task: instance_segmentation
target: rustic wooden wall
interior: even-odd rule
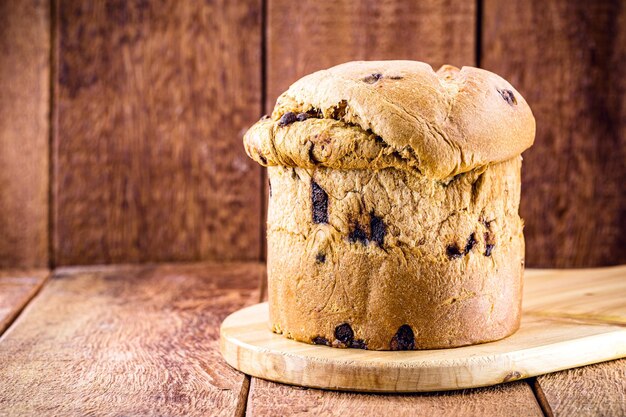
[[[521,215],[526,219],[527,259],[530,266],[575,267],[626,263],[626,66],[626,3],[620,0],[584,1],[558,0],[507,1],[485,0],[481,65],[505,77],[522,92],[532,108],[537,121],[537,135],[535,145],[524,154]]]
[[[260,168],[244,155],[241,129],[257,120],[261,110],[261,0],[200,2],[108,1],[63,0],[58,2],[54,85],[56,99],[53,144],[53,243],[54,261],[56,265],[127,262],[258,259],[260,251]]]
[[[243,130],[271,108],[277,95],[301,75],[350,59],[421,59],[432,64],[479,65],[505,76],[523,93],[536,113],[538,128],[536,145],[524,154],[522,215],[526,221],[528,266],[587,266],[626,263],[626,167],[625,97],[626,8],[621,0],[585,1],[457,0],[329,2],[272,0],[186,2],[57,0],[50,16],[47,0],[21,2],[0,2],[0,165],[0,266],[28,266],[135,262],[215,260],[255,260],[263,257],[264,172],[246,157],[240,142]],[[52,108],[48,93],[51,78]]]
[[[48,264],[48,201],[49,75],[50,27],[50,11],[48,0],[25,0],[21,1],[0,1],[0,267],[40,267]]]
[[[437,67],[445,63],[457,65],[475,65],[476,4],[464,0],[404,2],[393,0],[363,1],[340,0],[331,2],[306,1],[295,8],[290,0],[269,0],[267,15],[267,110],[271,109],[277,96],[294,81],[308,73],[351,60],[411,59],[428,62]]]

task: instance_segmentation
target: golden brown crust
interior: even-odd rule
[[[445,66],[435,73],[428,64],[412,61],[363,61],[347,63],[308,75],[295,83],[279,97],[271,119],[261,120],[246,134],[245,141],[249,155],[263,165],[307,166],[309,159],[286,157],[294,135],[283,133],[301,122],[280,123],[286,113],[300,113],[314,110],[319,112],[317,117],[340,120],[347,126],[358,126],[364,134],[345,137],[341,145],[347,148],[358,146],[363,135],[373,135],[380,138],[390,153],[403,154],[413,168],[432,178],[443,179],[490,163],[503,161],[519,154],[532,145],[535,132],[535,122],[529,107],[523,98],[507,81],[488,71],[470,67],[457,68]],[[339,160],[323,166],[340,169],[353,169],[355,160]],[[311,125],[304,132],[312,137],[316,134]]]
[[[282,166],[312,168],[321,167],[344,169],[382,169],[390,167],[419,170],[418,162],[408,150],[401,153],[391,147],[375,134],[365,131],[359,127],[331,119],[310,118],[304,121],[280,127],[270,119],[260,121],[252,127],[246,137],[245,147],[249,155],[263,166]]]
[[[510,335],[519,326],[524,245],[521,220],[517,214],[519,195],[520,157],[460,175],[448,184],[392,168],[379,171],[316,169],[273,167],[269,170],[272,189],[268,217],[268,267],[270,313],[274,330],[297,340],[310,343],[326,341],[333,346],[350,346],[335,336],[337,326],[347,324],[354,334],[353,339],[369,349],[392,350],[392,338],[404,324],[414,333],[414,349],[451,347],[494,340]],[[314,186],[326,192],[325,215],[315,217]]]

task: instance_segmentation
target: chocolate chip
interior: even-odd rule
[[[330,346],[330,345],[329,341],[325,338],[320,336],[317,336],[312,339],[313,344],[320,345],[325,345]]]
[[[465,254],[469,253],[477,242],[475,238],[475,233],[472,233],[469,238],[465,247]]]
[[[315,156],[313,152],[315,146],[313,142],[311,142],[308,152],[308,156],[311,163],[316,164],[319,162]]]
[[[363,244],[363,245],[367,245],[368,241],[368,237],[366,231],[357,223],[355,223],[353,230],[349,233],[348,237],[351,243],[359,242]]]
[[[295,122],[297,119],[295,113],[291,112],[286,112],[279,120],[278,125],[281,126],[285,126]]]
[[[322,118],[322,112],[318,109],[314,108],[309,110],[305,113],[311,118]]]
[[[411,350],[415,349],[415,339],[413,331],[409,325],[406,324],[401,326],[393,337],[390,344],[391,350]]]
[[[326,259],[326,255],[325,254],[320,252],[316,256],[316,262],[319,263],[325,263]]]
[[[307,113],[300,113],[296,116],[296,120],[299,121],[304,121],[311,117],[312,116]]]
[[[512,91],[507,89],[497,89],[497,90],[505,101],[510,105],[516,105],[517,103],[516,97]]]
[[[354,337],[354,333],[351,327],[348,323],[344,323],[337,326],[334,333],[336,339],[344,343],[349,344],[353,341]]]
[[[315,181],[311,180],[311,188],[312,210],[312,215],[313,223],[319,224],[320,223],[328,223],[328,195]]]
[[[340,120],[346,115],[348,103],[346,100],[342,100],[335,106],[333,106],[331,110],[329,115],[331,119],[338,120]]]
[[[459,258],[463,256],[463,253],[462,253],[457,245],[448,245],[446,249],[446,253],[448,257],[448,258],[452,259]]]
[[[362,79],[363,82],[370,84],[372,84],[376,82],[382,78],[383,76],[382,74],[378,73],[374,73],[372,74],[371,74]]]
[[[390,76],[385,77],[392,80],[399,80],[403,78],[402,76],[397,75],[394,75]]]
[[[371,240],[377,243],[381,247],[383,246],[386,233],[386,227],[382,219],[376,215],[372,212],[370,215]]]
[[[491,256],[492,251],[495,246],[492,239],[491,235],[489,232],[485,232],[487,233],[484,233],[484,237],[486,244],[484,255],[488,257]]]
[[[358,339],[353,341],[352,341],[350,345],[351,348],[362,349],[367,350],[367,345],[364,340],[360,339]]]

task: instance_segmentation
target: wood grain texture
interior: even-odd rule
[[[626,325],[626,265],[603,268],[555,270],[526,270],[523,299],[524,314],[537,316],[570,319],[594,323],[604,323]]]
[[[538,384],[545,402],[549,403],[549,409],[555,417],[577,416],[582,417],[609,416],[626,416],[626,359],[622,359],[546,375],[537,378],[536,384]]]
[[[328,2],[307,1],[299,2],[296,8],[289,0],[269,0],[267,18],[267,111],[271,110],[277,97],[292,83],[308,73],[352,60],[410,59],[428,62],[436,68],[445,63],[456,65],[475,65],[475,29],[476,17],[475,2],[458,0],[438,1],[400,2],[389,0],[355,2],[347,0]]]
[[[234,264],[228,266],[200,264],[192,266],[179,265],[72,268],[58,271],[41,292],[0,340],[0,415],[92,415],[107,416],[130,415],[233,415],[246,394],[245,376],[229,367],[221,358],[217,346],[219,322],[230,312],[259,299],[258,283],[265,269],[261,264]]]
[[[44,0],[0,1],[0,267],[48,267],[48,205],[49,137],[50,17],[49,2]]]
[[[400,416],[416,416],[421,415],[433,417],[506,416],[535,416],[539,417],[543,415],[528,384],[519,382],[487,388],[448,392],[435,394],[389,395],[324,391],[316,389],[304,389],[253,378],[251,384],[247,408],[247,416],[313,416],[317,415],[332,416],[383,416],[387,415]]]
[[[25,270],[0,270],[0,336],[7,329],[24,308],[37,293],[46,281],[49,274],[49,270],[39,269],[29,269]]]
[[[315,388],[353,391],[402,393],[450,390],[488,386],[580,366],[626,357],[626,328],[615,325],[566,321],[548,317],[525,316],[518,331],[511,336],[495,342],[450,349],[406,351],[402,352],[353,349],[340,349],[298,342],[271,332],[268,328],[269,315],[267,302],[242,309],[228,316],[220,327],[220,349],[227,363],[249,375],[278,382]]]
[[[626,8],[621,0],[610,0],[593,2],[560,0],[546,2],[539,0],[525,1],[521,0],[509,1],[484,0],[482,66],[508,79],[527,99],[537,119],[537,138],[534,146],[524,154],[521,214],[526,222],[527,266],[563,267],[595,266],[626,263],[626,195],[624,188],[626,178],[626,120],[624,63],[626,59]]]
[[[59,0],[57,9],[56,122],[54,133],[54,256],[56,265],[131,262],[206,260],[257,260],[260,252],[260,168],[245,155],[242,144],[243,129],[253,123],[261,112],[261,0],[203,2],[109,1]]]

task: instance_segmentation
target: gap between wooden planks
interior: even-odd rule
[[[24,307],[28,304],[41,288],[46,281],[50,272],[46,269],[32,269],[18,270],[11,269],[9,270],[0,270],[0,337],[22,311]]]

